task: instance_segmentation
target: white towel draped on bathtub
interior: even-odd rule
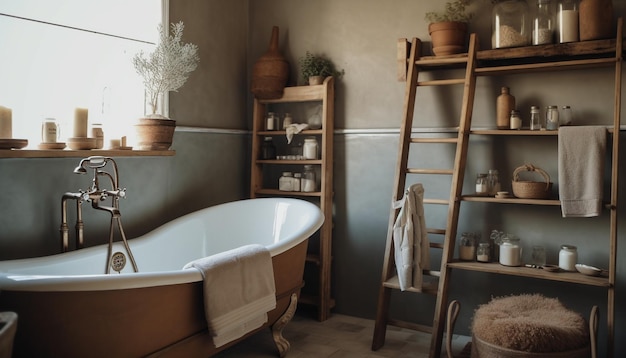
[[[423,277],[422,270],[430,266],[430,262],[429,253],[430,245],[427,234],[424,216],[423,199],[424,190],[422,184],[412,184],[406,191],[402,199],[394,203],[394,208],[401,208],[393,227],[394,253],[395,263],[401,290],[403,291],[409,288],[421,289],[423,281]]]
[[[231,341],[239,338],[267,322],[267,312],[276,307],[275,288],[273,269],[270,251],[262,245],[253,244],[240,247],[235,249],[210,256],[188,263],[184,268],[196,268],[201,272],[204,278],[204,307],[209,331],[213,338],[215,346],[219,347]]]

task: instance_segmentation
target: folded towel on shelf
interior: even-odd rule
[[[193,267],[202,273],[204,280],[204,307],[209,331],[213,338],[215,346],[219,347],[246,334],[267,322],[267,312],[276,307],[275,286],[271,255],[267,249],[261,245],[254,244],[245,246],[196,260],[185,265],[185,269]]]
[[[290,144],[293,138],[294,134],[297,134],[301,132],[301,131],[309,128],[309,125],[305,123],[303,124],[294,123],[289,125],[285,128],[286,133],[287,143]]]
[[[402,199],[394,203],[394,209],[401,208],[393,227],[394,256],[397,273],[401,290],[404,291],[409,288],[422,289],[423,277],[422,270],[430,266],[430,260],[429,255],[430,245],[427,234],[424,215],[423,200],[424,190],[422,184],[412,184],[406,191]]]
[[[604,168],[606,144],[606,128],[598,126],[564,126],[559,128],[558,137],[558,166],[559,194],[563,217],[591,217],[600,215],[602,205]]]

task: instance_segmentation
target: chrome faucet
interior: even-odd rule
[[[111,261],[112,257],[113,235],[113,229],[114,223],[117,223],[126,251],[135,272],[139,272],[137,266],[127,241],[121,222],[121,214],[119,208],[119,202],[120,198],[125,198],[126,194],[126,189],[119,188],[119,180],[117,164],[112,158],[101,156],[92,156],[81,160],[78,166],[74,169],[74,173],[79,174],[87,174],[88,169],[93,169],[93,177],[91,185],[87,190],[81,190],[77,193],[65,193],[62,198],[62,219],[61,230],[62,248],[64,252],[68,250],[69,246],[69,229],[67,223],[67,199],[76,200],[77,212],[76,232],[77,240],[77,249],[82,248],[84,244],[82,214],[81,208],[82,202],[91,202],[92,208],[105,211],[111,213],[111,220],[109,230],[109,240],[105,270],[107,274],[110,272]],[[100,183],[100,177],[104,177],[108,178],[111,185],[111,189],[102,189]],[[113,169],[113,174],[102,170],[110,163]],[[102,205],[109,197],[111,200],[111,205]]]

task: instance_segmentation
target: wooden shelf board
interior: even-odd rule
[[[298,196],[315,197],[319,197],[321,196],[321,192],[301,192],[285,191],[281,191],[277,189],[259,189],[254,192],[258,195],[263,195],[286,196]]]
[[[424,286],[421,290],[412,287],[405,290],[409,292],[422,293],[436,295],[438,291],[438,280],[433,280],[431,281],[425,281]],[[383,283],[384,287],[395,289],[400,289],[399,279],[397,275],[394,275]]]
[[[276,99],[259,99],[259,103],[274,103],[297,102],[303,102],[320,101],[323,99],[325,86],[323,84],[321,85],[289,87],[285,87],[282,98]]]
[[[498,263],[490,263],[468,262],[456,261],[448,263],[448,267],[456,269],[460,269],[464,270],[518,276],[529,277],[548,280],[573,283],[607,288],[611,286],[607,277],[599,277],[589,276],[576,272],[564,272],[566,271],[550,272],[542,269],[522,267],[511,267],[502,265]]]
[[[172,150],[161,151],[141,150],[70,150],[66,149],[62,150],[47,150],[25,149],[15,149],[13,150],[0,150],[0,158],[67,158],[97,156],[120,157],[153,156],[174,156],[176,152]]]
[[[287,160],[272,159],[268,160],[256,160],[256,163],[261,164],[272,164],[279,165],[283,164],[288,165],[297,165],[318,164],[316,165],[322,164],[322,160]]]
[[[534,199],[510,198],[503,198],[505,199],[483,196],[465,195],[461,197],[461,201],[476,202],[503,203],[504,204],[520,204],[539,205],[556,206],[560,206],[561,204],[560,200],[556,199]]]
[[[558,136],[558,130],[529,130],[525,129],[519,130],[513,130],[489,129],[478,129],[474,130],[470,130],[470,134],[477,135],[493,135],[516,136]]]
[[[275,131],[259,131],[258,130],[257,135],[262,136],[286,136],[286,131],[282,130],[277,130]],[[308,129],[300,132],[297,134],[304,135],[322,135],[324,130],[320,129]]]

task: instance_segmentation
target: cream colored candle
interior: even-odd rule
[[[83,137],[83,138],[87,137],[88,109],[84,108],[75,108],[74,127],[74,137]]]
[[[112,149],[119,149],[120,147],[121,142],[120,139],[111,139],[110,142],[109,148]]]
[[[0,138],[8,139],[12,139],[12,110],[6,107],[0,106]]]

